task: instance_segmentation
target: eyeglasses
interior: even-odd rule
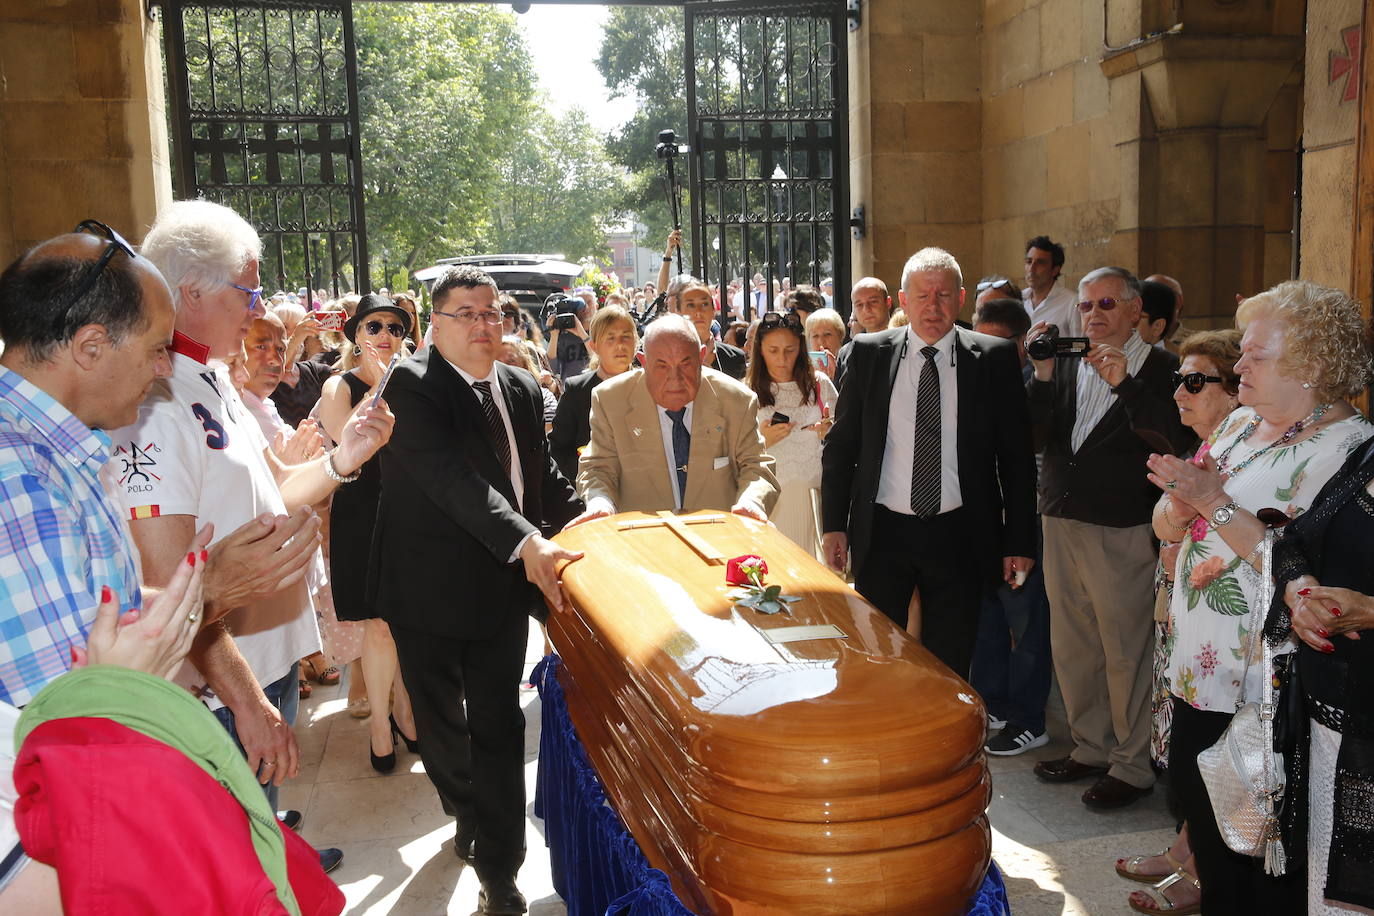
[[[73,231],[75,234],[85,232],[104,237],[110,243],[100,257],[89,270],[74,294],[62,308],[63,315],[90,292],[109,262],[117,252],[123,251],[132,261],[137,255],[126,240],[110,227],[103,223],[93,219],[87,219],[79,223]]]
[[[461,323],[469,326],[481,321],[495,326],[503,323],[503,316],[500,311],[493,309],[478,311],[445,312],[434,308],[432,314],[456,319]]]
[[[795,311],[785,313],[771,312],[761,318],[759,330],[763,332],[770,331],[782,327],[789,329],[799,334],[802,333],[803,325],[802,321]]]
[[[262,298],[263,288],[260,286],[256,288],[249,288],[233,283],[228,284],[234,288],[249,294],[249,299],[247,311],[251,313],[256,311],[258,304]]]
[[[1008,280],[990,281],[985,280],[980,282],[976,286],[976,292],[980,294],[989,289],[1005,290],[1009,296],[1019,299],[1021,295],[1019,290]]]
[[[371,335],[379,335],[384,329],[392,336],[399,339],[404,337],[407,330],[405,326],[399,323],[395,322],[384,323],[377,320],[373,320],[365,323],[364,328],[367,333]]]
[[[1201,372],[1191,372],[1184,375],[1176,371],[1173,374],[1173,381],[1175,388],[1182,385],[1187,392],[1194,394],[1200,393],[1207,383],[1223,383],[1223,379],[1215,376],[1209,376]]]
[[[1111,311],[1121,304],[1124,300],[1117,299],[1112,297],[1105,297],[1098,300],[1087,300],[1078,302],[1077,307],[1081,314],[1086,314],[1092,311],[1095,305],[1103,311]]]

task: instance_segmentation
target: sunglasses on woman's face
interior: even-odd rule
[[[405,326],[399,323],[393,322],[384,323],[380,321],[373,320],[365,323],[364,328],[368,334],[376,336],[381,333],[384,329],[392,336],[399,339],[404,337],[406,332]]]
[[[1222,383],[1223,379],[1219,377],[1209,376],[1201,372],[1192,372],[1185,374],[1173,372],[1173,382],[1176,387],[1182,385],[1187,392],[1194,394],[1200,393],[1208,383]]]

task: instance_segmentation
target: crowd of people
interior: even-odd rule
[[[134,889],[140,869],[92,869],[88,862],[121,857],[118,844],[189,792],[184,812],[240,871],[199,875],[191,885],[229,900],[268,899],[270,912],[338,912],[343,899],[322,874],[342,861],[339,849],[310,850],[294,835],[301,813],[276,810],[276,789],[299,768],[292,722],[310,684],[349,681],[349,713],[368,721],[371,767],[390,773],[400,750],[419,755],[455,830],[454,852],[477,870],[484,913],[525,912],[515,878],[524,856],[524,723],[518,696],[529,618],[562,609],[557,565],[580,558],[549,539],[561,529],[624,511],[720,509],[767,522],[850,580],[858,593],[976,688],[989,712],[988,754],[1016,756],[1047,744],[1046,703],[1058,679],[1073,749],[1033,767],[1045,782],[1091,781],[1081,801],[1101,811],[1130,806],[1166,775],[1180,830],[1170,849],[1116,860],[1116,873],[1147,885],[1128,900],[1141,913],[1343,913],[1369,906],[1371,759],[1363,698],[1374,590],[1360,545],[1374,515],[1374,427],[1352,404],[1371,378],[1365,322],[1348,294],[1295,280],[1241,300],[1234,328],[1187,332],[1179,283],[1104,265],[1063,286],[1064,248],[1039,235],[1024,250],[1024,287],[999,274],[968,284],[951,252],[925,247],[906,261],[895,297],[878,277],[857,279],[838,312],[832,283],[769,286],[760,275],[719,286],[669,270],[680,235],[669,236],[658,283],[607,294],[578,287],[570,321],[546,322],[474,266],[454,266],[434,282],[427,315],[413,292],[262,294],[259,236],[231,209],[199,200],[166,206],[138,250],[95,220],[26,252],[0,275],[0,505],[7,533],[0,584],[0,732],[19,735],[12,787],[0,786],[14,813],[0,828],[0,900],[32,911]],[[1265,678],[1281,685],[1278,720],[1288,781],[1282,820],[1289,867],[1281,877],[1225,843],[1197,759]],[[54,841],[51,824],[106,771],[141,770],[111,815],[126,827],[86,830],[89,859]],[[158,765],[179,788],[158,793],[147,779]]]

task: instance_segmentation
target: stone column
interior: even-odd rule
[[[1112,260],[1143,272],[1164,272],[1178,278],[1185,289],[1186,321],[1192,327],[1229,325],[1234,312],[1234,294],[1255,292],[1265,286],[1266,168],[1270,143],[1266,121],[1274,102],[1303,55],[1301,38],[1287,35],[1206,35],[1181,28],[1133,43],[1102,58],[1102,70],[1109,79],[1112,123],[1117,142],[1122,179],[1120,218],[1110,246]]]
[[[6,263],[35,242],[68,231],[83,218],[101,219],[134,241],[140,240],[154,218],[159,205],[171,199],[158,26],[146,17],[142,0],[25,0],[0,3],[0,263]]]
[[[864,0],[861,29],[850,34],[850,154],[851,206],[864,206],[868,230],[864,239],[852,243],[853,278],[875,274],[892,288],[894,301],[904,260],[921,247],[936,245],[946,248],[961,262],[966,278],[977,279],[982,265],[982,233],[980,57],[980,4],[962,0]]]

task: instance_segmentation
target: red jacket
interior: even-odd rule
[[[67,718],[47,722],[32,731],[22,747],[14,768],[16,826],[27,855],[56,868],[65,912],[109,916],[120,914],[224,914],[262,916],[286,913],[255,852],[244,808],[218,782],[178,750],[105,718]],[[290,829],[284,829],[288,875],[303,916],[334,916],[343,910],[345,896],[321,870],[317,853]]]

